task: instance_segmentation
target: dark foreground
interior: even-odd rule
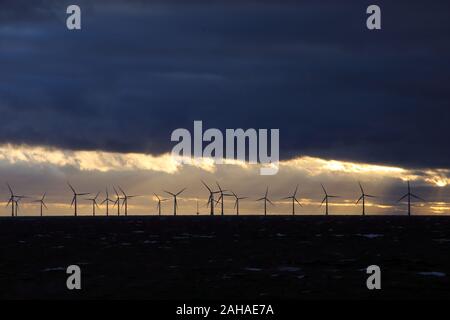
[[[68,218],[0,218],[0,299],[35,298],[39,299],[56,298],[99,298],[191,299],[306,299],[327,298],[350,299],[365,298],[398,299],[409,298],[450,298],[450,218],[442,217],[329,217],[186,217]],[[66,289],[66,267],[72,264],[80,265],[82,272],[82,291],[70,291]],[[375,264],[382,268],[382,290],[375,292],[366,289],[366,267]]]

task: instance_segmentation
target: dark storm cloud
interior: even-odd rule
[[[448,19],[449,2],[398,1],[394,3],[379,1],[383,11],[383,31],[369,32],[365,27],[365,9],[368,3],[361,1],[288,1],[194,1],[77,1],[82,6],[83,29],[80,33],[65,30],[65,6],[73,2],[55,1],[1,1],[0,22],[0,142],[42,144],[74,149],[98,149],[114,151],[140,151],[158,153],[171,150],[170,133],[178,127],[191,128],[193,120],[204,120],[204,127],[233,128],[281,128],[281,155],[286,158],[304,154],[332,158],[423,167],[450,167],[447,127],[450,116],[450,93],[448,89],[450,23]]]

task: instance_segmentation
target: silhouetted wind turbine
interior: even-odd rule
[[[221,204],[221,214],[223,217],[224,213],[224,197],[227,196],[232,196],[234,195],[230,194],[223,193],[227,191],[228,190],[222,190],[222,189],[218,182],[216,182],[217,185],[219,189],[218,193],[220,193],[220,196],[218,200]]]
[[[401,198],[397,201],[399,202],[405,198],[406,196],[408,199],[408,216],[411,216],[411,197],[415,198],[416,199],[420,200],[424,202],[426,202],[427,201],[418,196],[411,193],[410,183],[409,181],[407,182],[408,188],[408,193],[406,194]]]
[[[328,216],[329,213],[328,208],[328,199],[331,198],[336,198],[339,196],[332,195],[328,195],[328,194],[324,186],[323,185],[322,183],[321,185],[324,192],[325,196],[321,204],[321,207],[325,201],[326,205],[326,210],[325,214]]]
[[[91,201],[92,201],[93,216],[95,216],[95,208],[98,207],[99,207],[97,201],[97,199],[100,194],[100,192],[98,192],[94,198],[85,199]]]
[[[106,188],[106,196],[105,201],[104,199],[101,203],[101,205],[105,203],[106,203],[106,216],[109,216],[109,202],[115,203],[115,201],[109,198],[109,195],[108,188]]]
[[[45,197],[46,197],[46,193],[44,193],[41,199],[33,201],[34,202],[36,203],[40,203],[40,215],[42,218],[43,214],[43,208],[44,206],[47,210],[48,209],[44,201]]]
[[[359,185],[361,191],[361,195],[359,199],[357,200],[356,205],[362,200],[362,215],[365,216],[365,199],[366,197],[371,198],[375,198],[375,196],[371,195],[365,194],[364,190],[360,182]]]
[[[14,194],[14,192],[8,182],[7,185],[7,186],[10,192],[10,197],[8,202],[6,206],[7,208],[11,203],[11,215],[12,217],[16,215],[15,207],[16,201],[15,203],[15,198],[20,197],[20,196]]]
[[[296,196],[298,189],[299,185],[297,185],[295,190],[292,196],[290,196],[283,198],[283,200],[292,199],[292,215],[295,215],[295,203],[296,203],[301,207],[302,207],[301,203],[300,203],[296,197]]]
[[[210,205],[210,215],[213,216],[214,214],[214,202],[218,202],[214,200],[214,194],[221,192],[219,191],[214,191],[202,180],[201,179],[202,184],[206,187],[210,194],[208,199],[207,206]]]
[[[18,216],[19,202],[22,198],[25,198],[22,196],[16,196],[16,199],[12,201],[16,202],[15,203],[15,214],[16,218]]]
[[[77,200],[78,196],[81,196],[91,194],[89,193],[77,193],[73,187],[70,183],[67,183],[71,190],[72,190],[73,194],[72,202],[71,203],[71,208],[74,204],[74,216],[77,216]]]
[[[177,211],[176,211],[178,206],[177,201],[177,196],[179,195],[187,189],[185,188],[183,189],[177,193],[173,193],[168,191],[163,191],[166,192],[168,194],[173,196],[174,200],[174,216],[176,216]]]
[[[268,199],[267,195],[268,197],[268,188],[267,186],[265,196],[262,198],[256,200],[256,201],[260,201],[264,200],[264,214],[266,217],[267,213],[267,202],[268,202],[273,205],[275,205]]]
[[[233,191],[232,194],[235,198],[235,201],[234,208],[236,208],[236,214],[239,215],[239,201],[245,199],[247,199],[247,197],[238,197]]]
[[[117,205],[117,215],[120,216],[120,200],[122,199],[119,195],[119,194],[115,188],[114,186],[113,188],[116,195],[116,200],[114,202],[113,207]]]
[[[130,199],[138,196],[136,195],[132,195],[130,196],[125,194],[125,193],[121,187],[120,186],[118,187],[119,189],[122,193],[123,194],[123,198],[122,207],[125,206],[125,216],[127,216],[128,200],[129,199]]]
[[[154,194],[158,200],[157,208],[158,210],[158,215],[161,216],[161,202],[169,200],[167,199],[161,199],[155,192]]]

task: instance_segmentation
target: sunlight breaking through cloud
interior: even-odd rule
[[[211,173],[215,172],[220,165],[216,165],[213,159],[207,158],[188,158],[178,159],[174,158],[169,154],[155,155],[140,153],[121,153],[98,151],[76,151],[59,149],[41,146],[34,146],[5,144],[0,146],[0,162],[13,165],[18,164],[33,166],[41,166],[72,167],[82,171],[100,171],[98,172],[145,170],[175,174],[185,165],[196,167]],[[450,170],[444,169],[433,170],[429,169],[417,170],[409,170],[405,168],[334,160],[328,160],[304,156],[280,162],[280,169],[290,169],[303,171],[312,176],[332,174],[354,175],[381,178],[386,177],[405,180],[420,181],[438,187],[446,187],[450,181]],[[237,160],[224,160],[223,165],[237,166],[244,170],[257,169],[260,165],[253,165]]]

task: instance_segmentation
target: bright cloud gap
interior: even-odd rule
[[[97,171],[102,172],[119,171],[147,170],[175,174],[185,165],[197,167],[208,172],[215,172],[218,166],[225,165],[238,166],[245,170],[257,169],[261,165],[248,163],[238,160],[227,160],[222,164],[216,165],[213,159],[207,158],[200,159],[196,158],[179,160],[173,157],[168,153],[156,156],[142,153],[121,153],[98,151],[74,151],[42,146],[3,144],[0,148],[0,163],[14,165],[72,167],[82,171]],[[280,169],[297,170],[305,172],[312,177],[323,174],[366,175],[394,178],[403,180],[420,181],[433,186],[444,187],[450,183],[450,169],[432,169],[412,170],[404,168],[334,160],[327,160],[313,157],[303,156],[298,158],[280,162]]]

